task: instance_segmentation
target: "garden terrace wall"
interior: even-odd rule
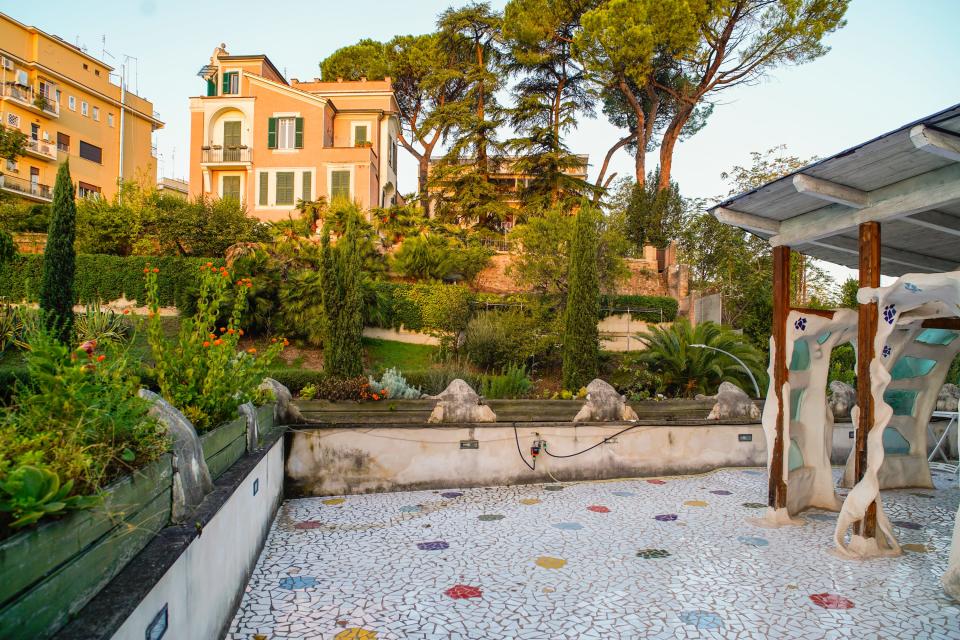
[[[0,638],[47,638],[54,634],[116,576],[169,524],[172,505],[171,485],[174,473],[171,454],[166,455],[105,488],[103,503],[94,509],[74,512],[61,519],[44,522],[0,542]],[[224,477],[246,454],[246,422],[240,419],[225,424],[202,435],[204,455],[214,477]],[[273,443],[280,437],[274,423],[273,403],[258,408],[260,444]]]
[[[145,303],[144,270],[148,265],[158,268],[158,297],[160,306],[176,306],[182,311],[191,307],[200,266],[210,262],[220,267],[224,261],[200,258],[137,256],[124,257],[105,255],[79,254],[77,258],[74,288],[77,303],[107,302],[123,298]],[[37,302],[42,274],[43,255],[19,255],[14,260],[0,268],[0,297],[12,302]]]

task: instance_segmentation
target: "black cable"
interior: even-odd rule
[[[638,427],[642,425],[632,425],[605,438],[599,442],[583,450],[571,454],[559,455],[552,454],[547,448],[544,448],[545,453],[550,456],[556,458],[568,458],[583,454],[605,443],[619,435]]]
[[[521,459],[524,463],[530,470],[535,471],[536,459],[535,457],[532,465],[527,461],[523,454],[520,446],[518,433],[516,423],[513,423],[513,429],[515,433],[515,437],[518,453]]]

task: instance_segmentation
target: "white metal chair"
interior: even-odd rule
[[[949,463],[949,458],[944,448],[947,444],[948,439],[951,428],[960,426],[960,403],[958,403],[958,411],[934,411],[931,417],[948,418],[949,422],[929,455],[928,460],[930,468],[951,473],[956,473],[960,472],[960,464],[955,465]],[[927,428],[932,438],[933,432],[929,422]],[[935,459],[938,455],[944,462],[936,462]],[[960,484],[960,475],[958,475],[958,484]]]

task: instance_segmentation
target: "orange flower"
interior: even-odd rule
[[[226,328],[224,327],[220,327],[219,330],[222,334],[223,333],[226,331]]]
[[[388,392],[388,390],[386,389],[382,389],[381,392],[382,395],[386,396]]]
[[[374,399],[375,401],[380,399],[378,395],[377,394],[373,394],[372,397],[373,401]]]
[[[213,267],[212,262],[207,262],[206,265],[208,267]]]
[[[206,348],[210,346],[210,342],[208,341],[204,341],[202,345],[205,349]]]
[[[159,269],[157,268],[153,268],[153,273],[159,273]]]
[[[149,268],[144,268],[143,272],[144,272],[145,274],[150,272]]]
[[[289,346],[290,343],[288,342],[290,341],[285,338],[283,340],[283,346]]]
[[[235,330],[231,328],[227,330],[230,335],[233,335],[235,332]]]
[[[223,343],[222,339],[217,338],[213,343],[215,346],[219,346]]]
[[[103,355],[99,355],[97,358],[97,362],[102,362],[105,358],[107,356]]]
[[[211,340],[216,338],[216,335],[214,333],[210,333],[209,336]]]
[[[242,336],[244,335],[244,331],[241,329],[239,329],[238,332],[240,336]]]
[[[124,315],[128,315],[130,314],[130,310],[128,309],[124,309],[123,312]]]
[[[271,338],[271,343],[275,343],[277,342],[276,338]]]
[[[255,347],[252,347],[247,350],[247,353],[251,354],[255,354],[257,351]]]

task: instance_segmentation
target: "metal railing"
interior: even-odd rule
[[[52,160],[57,160],[57,153],[55,145],[49,142],[28,138],[26,142],[26,148],[27,150]]]
[[[230,147],[226,148],[220,147],[216,147],[202,148],[202,163],[225,163],[248,162],[252,162],[252,148],[244,146],[242,147]]]
[[[59,102],[35,91],[33,87],[20,85],[8,82],[3,88],[3,95],[11,98],[25,105],[37,108],[46,113],[55,117],[59,117]]]
[[[513,242],[505,238],[504,239],[484,238],[480,238],[479,241],[480,245],[489,248],[491,248],[498,252],[505,253],[509,253],[513,248]]]
[[[52,193],[51,188],[47,185],[5,174],[0,174],[0,190],[6,191],[20,195],[48,201],[52,201]]]

